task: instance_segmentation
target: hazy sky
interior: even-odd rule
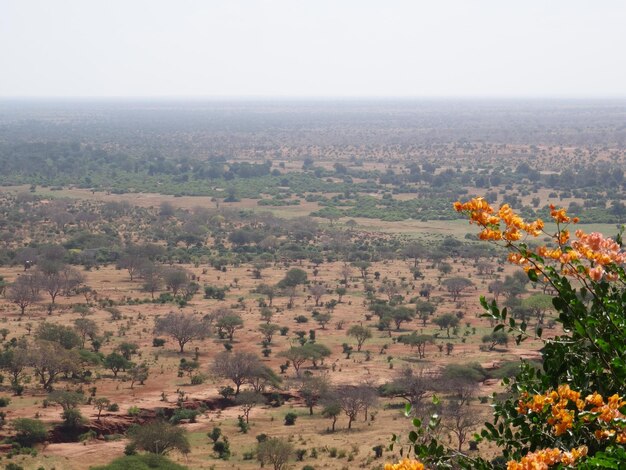
[[[626,96],[626,0],[148,0],[0,0],[0,97],[47,96],[188,96],[224,97],[243,96],[409,96],[416,97],[463,96],[548,96],[569,97]]]

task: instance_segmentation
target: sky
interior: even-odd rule
[[[626,0],[183,0],[0,0],[0,97],[218,97],[405,97],[428,98],[451,97],[626,97]]]

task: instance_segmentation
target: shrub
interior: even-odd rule
[[[285,416],[284,423],[286,425],[295,425],[296,420],[298,416],[297,414],[292,412],[288,412]]]
[[[19,444],[24,447],[32,447],[32,445],[45,441],[47,437],[47,429],[44,423],[37,419],[21,418],[17,418],[11,423],[16,432],[14,439]]]

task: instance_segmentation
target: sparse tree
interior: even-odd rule
[[[23,316],[27,307],[40,300],[41,298],[35,285],[37,281],[36,277],[32,275],[28,275],[24,274],[24,275],[19,276],[15,282],[9,286],[6,296],[9,301],[17,305],[20,309],[20,315]]]
[[[44,389],[51,390],[53,384],[60,374],[70,374],[79,370],[80,359],[77,353],[66,349],[58,343],[52,341],[38,340],[28,348],[29,365],[33,368],[35,375],[39,380]]]
[[[229,352],[225,351],[217,355],[214,363],[212,367],[212,372],[217,376],[231,380],[235,385],[235,395],[239,394],[241,386],[252,378],[256,372],[260,369],[261,365],[259,357],[255,354],[247,352]]]
[[[281,470],[285,469],[294,451],[293,445],[289,442],[280,438],[270,438],[258,443],[257,448],[257,458],[262,466],[266,463],[270,463],[273,467],[274,470]]]
[[[361,349],[366,340],[371,338],[372,336],[371,330],[367,327],[359,325],[352,325],[348,330],[347,335],[354,337],[357,341],[357,351],[361,351]]]
[[[170,313],[162,317],[158,318],[155,323],[155,331],[157,334],[162,333],[170,335],[178,342],[180,349],[180,353],[184,353],[184,348],[187,343],[196,339],[201,339],[205,337],[211,332],[207,322],[195,315],[182,313]]]
[[[309,290],[312,296],[315,301],[315,306],[319,306],[319,303],[321,298],[326,292],[326,288],[321,284],[314,284],[309,287]]]
[[[182,428],[162,421],[155,421],[140,426],[138,425],[131,427],[128,433],[132,443],[138,448],[154,454],[165,455],[174,450],[186,455],[190,452],[190,445],[185,432]]]
[[[263,403],[264,399],[263,395],[254,391],[250,390],[244,390],[236,397],[235,401],[241,409],[246,422],[249,423],[249,415],[252,409],[256,406]]]
[[[453,301],[456,301],[460,295],[462,291],[474,285],[470,280],[464,277],[453,277],[443,281],[442,284],[448,291],[452,296]]]

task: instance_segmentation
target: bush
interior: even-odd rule
[[[13,439],[23,447],[31,447],[35,444],[43,442],[47,439],[48,432],[44,423],[38,419],[20,418],[16,418],[12,423],[16,433]]]
[[[218,441],[214,443],[213,447],[213,451],[217,453],[218,454],[218,458],[225,460],[229,458],[231,454],[229,444],[229,442],[225,440],[223,441]]]
[[[128,409],[127,414],[130,416],[134,417],[139,415],[141,411],[139,407],[135,406],[132,406]]]
[[[91,470],[167,470],[188,470],[187,467],[182,466],[175,463],[163,456],[152,454],[144,454],[140,455],[134,455],[122,457],[117,459],[105,466],[91,467]]]
[[[11,400],[9,397],[0,397],[0,407],[6,407],[10,404]]]
[[[206,375],[199,373],[201,374],[196,374],[191,377],[191,385],[199,385],[204,383],[206,379]]]
[[[183,420],[187,420],[192,423],[196,421],[196,417],[197,417],[199,413],[197,410],[183,409],[177,409],[174,413],[170,419],[170,423],[174,424],[178,424]]]
[[[107,411],[111,412],[115,412],[119,411],[119,405],[116,403],[112,403],[107,407]]]
[[[295,425],[296,420],[298,416],[296,413],[290,412],[286,414],[285,417],[284,421],[285,425]]]
[[[153,338],[152,346],[155,347],[161,347],[165,345],[166,341],[165,339],[161,338]]]

